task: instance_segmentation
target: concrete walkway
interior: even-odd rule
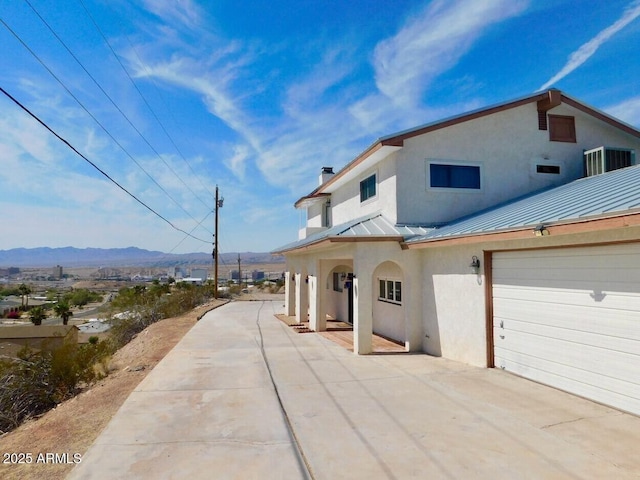
[[[234,302],[208,313],[137,387],[71,474],[70,479],[243,479],[485,479],[549,479],[640,478],[640,419],[497,370],[477,368],[425,355],[385,355],[357,356],[317,334],[297,334],[273,316],[281,311],[281,302]]]

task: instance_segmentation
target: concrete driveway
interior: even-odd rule
[[[383,355],[357,356],[317,334],[297,334],[273,316],[282,310],[282,302],[234,302],[208,313],[138,386],[70,475],[71,479],[166,478],[239,479],[406,479],[415,478],[462,479],[549,479],[640,478],[640,419],[497,370],[482,369],[424,355]]]

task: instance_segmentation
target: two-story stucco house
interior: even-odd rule
[[[325,330],[327,316],[354,324],[354,352],[361,354],[371,353],[373,332],[402,343],[408,351],[420,351],[481,366],[497,367],[640,414],[640,186],[640,167],[633,167],[640,140],[638,130],[554,89],[383,137],[337,172],[324,167],[318,188],[297,201],[295,207],[307,210],[307,222],[296,241],[275,251],[286,256],[286,311],[301,321],[308,319],[311,330]]]

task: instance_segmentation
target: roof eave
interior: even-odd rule
[[[471,234],[466,234],[427,239],[411,242],[402,242],[402,249],[416,249],[458,245],[484,243],[492,241],[499,241],[525,239],[533,238],[533,230],[537,225],[528,225],[514,228]],[[549,236],[554,236],[596,232],[620,228],[640,226],[640,212],[602,216],[602,217],[559,222],[543,222],[544,227],[549,231]]]
[[[289,248],[270,252],[272,255],[284,255],[296,252],[301,252],[324,247],[330,244],[352,243],[361,242],[395,242],[400,243],[404,242],[404,237],[400,235],[383,235],[375,236],[371,235],[363,236],[338,236],[325,237],[312,242]]]

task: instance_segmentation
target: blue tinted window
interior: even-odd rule
[[[360,198],[362,202],[376,195],[376,176],[375,174],[360,182]]]
[[[430,187],[449,188],[480,189],[480,166],[437,164],[430,164]]]

